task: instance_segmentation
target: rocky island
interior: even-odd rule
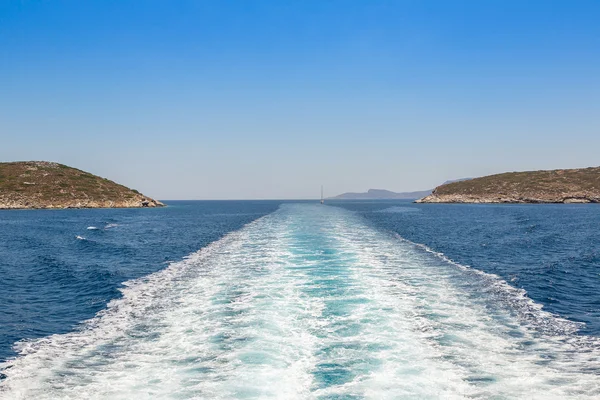
[[[512,172],[493,175],[445,184],[435,188],[431,194],[417,201],[419,203],[600,203],[600,167],[590,167],[592,168],[518,172]]]
[[[164,204],[133,190],[109,180],[65,165],[52,162],[37,161],[15,162],[0,163],[0,209],[52,209],[75,208],[123,208],[146,207],[160,207]]]

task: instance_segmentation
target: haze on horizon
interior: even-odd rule
[[[0,161],[37,160],[57,161],[117,181],[159,199],[317,198],[324,184],[327,196],[376,188],[400,192],[430,189],[446,180],[509,171],[600,166],[600,23],[600,1],[317,1],[295,2],[263,1],[129,1],[22,1],[0,2]]]

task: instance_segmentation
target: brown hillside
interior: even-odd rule
[[[587,203],[595,203],[600,202],[600,167],[579,169],[566,169],[542,171],[516,172],[505,173],[446,184],[438,187],[429,196],[417,201],[423,203],[572,203],[576,202]]]
[[[162,203],[117,183],[71,167],[57,163],[41,161],[31,161],[27,162],[18,162],[0,163],[0,209],[47,208],[115,208],[138,207],[150,207],[165,206]]]

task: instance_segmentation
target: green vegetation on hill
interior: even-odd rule
[[[57,163],[41,161],[31,161],[27,162],[16,162],[0,163],[0,209],[39,208],[89,208],[112,207],[150,207],[163,206],[163,204],[117,183],[71,167]]]
[[[493,175],[442,185],[436,188],[432,194],[418,201],[425,203],[443,202],[466,203],[563,203],[580,202],[585,203],[600,202],[600,167],[579,169],[566,169],[543,171],[513,172]]]

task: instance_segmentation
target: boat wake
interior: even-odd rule
[[[429,249],[375,229],[353,213],[338,208],[304,204],[288,204],[157,273],[124,284],[122,298],[112,301],[106,309],[71,333],[17,343],[20,356],[2,366],[6,378],[0,385],[0,397],[14,399],[104,398],[109,399],[154,398],[423,398],[595,398],[599,397],[600,347],[595,339],[577,335],[577,325],[546,312],[519,290],[497,277],[455,263]]]

